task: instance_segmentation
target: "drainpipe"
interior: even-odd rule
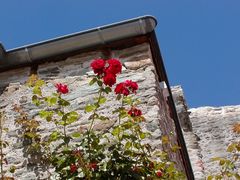
[[[2,44],[0,42],[0,62],[4,60],[6,52]]]

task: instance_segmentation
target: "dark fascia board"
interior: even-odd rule
[[[124,21],[99,27],[76,33],[44,41],[37,43],[32,44],[9,50],[4,53],[5,55],[0,62],[0,72],[17,67],[24,65],[36,64],[36,62],[41,62],[41,60],[70,52],[81,50],[91,47],[96,47],[102,45],[106,45],[112,42],[124,39],[138,36],[147,34],[153,31],[157,24],[157,20],[152,16],[147,15]]]

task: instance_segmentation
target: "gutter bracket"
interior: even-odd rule
[[[32,59],[28,48],[25,48],[24,50],[26,53],[26,59],[28,63],[31,63],[32,61]]]
[[[102,34],[102,31],[100,27],[98,27],[97,30],[98,34],[102,44],[106,44],[106,43]]]
[[[146,34],[146,30],[144,28],[144,23],[142,19],[139,19],[139,22],[140,30],[142,34]]]

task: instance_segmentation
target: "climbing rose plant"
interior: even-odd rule
[[[94,85],[98,87],[98,95],[94,98],[94,102],[86,104],[84,113],[88,115],[89,126],[86,128],[80,126],[78,132],[70,132],[70,126],[75,126],[77,122],[81,122],[82,115],[72,110],[70,102],[64,99],[71,91],[66,84],[59,83],[55,84],[56,90],[51,96],[45,96],[42,91],[45,81],[34,79],[28,81],[33,90],[33,95],[32,100],[34,104],[40,107],[39,116],[46,121],[55,125],[54,129],[47,138],[42,138],[37,132],[38,125],[33,131],[27,131],[25,138],[29,138],[32,142],[36,142],[34,138],[37,137],[37,143],[29,145],[42,154],[43,162],[54,169],[54,173],[50,174],[52,179],[110,179],[114,180],[119,179],[146,179],[150,180],[157,179],[168,179],[175,180],[185,179],[184,174],[175,169],[175,163],[169,161],[167,153],[160,151],[154,151],[150,145],[143,141],[152,135],[142,130],[141,123],[145,121],[142,112],[138,107],[140,101],[134,97],[139,88],[137,83],[131,80],[127,80],[116,84],[117,76],[122,72],[122,65],[120,61],[116,59],[102,60],[104,59],[95,59],[90,65],[95,75],[94,75],[89,83],[90,87]],[[95,130],[94,125],[96,122],[107,121],[109,122],[117,120],[115,124],[106,132],[100,132]],[[109,109],[108,116],[103,115],[99,110],[107,101],[117,101],[118,107],[112,111]],[[115,94],[115,99],[106,99],[110,93]],[[115,116],[115,120],[111,118]]]

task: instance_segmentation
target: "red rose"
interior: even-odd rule
[[[128,112],[129,115],[133,117],[141,116],[142,114],[141,110],[140,110],[136,108],[132,107]]]
[[[93,70],[95,74],[100,75],[104,73],[105,69],[105,61],[102,59],[97,59],[93,61],[92,62],[90,65]]]
[[[89,163],[89,166],[88,167],[93,170],[96,170],[98,167],[97,163],[93,162],[94,163]]]
[[[127,81],[117,84],[117,85],[114,91],[115,91],[116,94],[122,94],[126,96],[128,96],[130,94],[130,90],[132,93],[136,93],[136,91],[138,88],[138,87],[137,83],[130,80],[125,80]]]
[[[133,93],[136,93],[136,91],[138,88],[138,84],[137,83],[130,80],[126,80],[125,82],[128,87],[130,88]]]
[[[58,83],[54,86],[57,88],[57,92],[64,94],[65,94],[69,92],[67,85],[64,85],[60,83]]]
[[[116,85],[115,92],[117,94],[122,94],[126,96],[128,96],[130,93],[128,89],[126,87],[125,83],[120,83]]]
[[[78,168],[75,164],[71,164],[70,167],[70,171],[71,173],[75,173],[76,172]]]
[[[162,177],[163,174],[161,170],[158,170],[156,173],[157,177]]]
[[[108,65],[109,65],[106,70],[107,73],[111,73],[117,75],[115,74],[121,73],[122,69],[122,65],[120,61],[116,59],[111,59],[107,60]]]
[[[104,84],[110,86],[110,87],[116,83],[116,75],[110,73],[106,73],[103,78],[103,80]]]

